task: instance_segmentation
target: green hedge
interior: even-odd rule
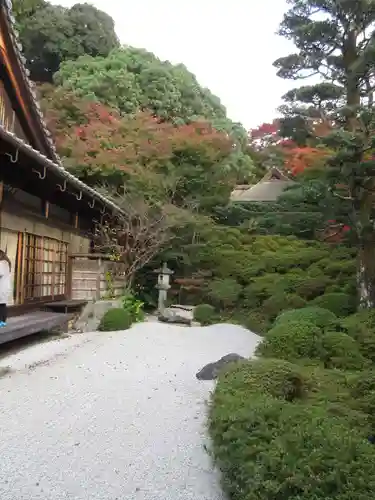
[[[296,309],[304,307],[306,305],[306,301],[297,295],[295,294],[289,294],[284,292],[280,292],[280,293],[273,295],[265,301],[262,305],[262,310],[270,320],[274,320],[282,311],[290,309]]]
[[[264,359],[261,358],[242,362],[233,366],[229,371],[225,371],[221,377],[229,380],[221,385],[221,394],[226,395],[226,389],[231,392],[236,391],[236,395],[239,399],[244,398],[248,398],[251,393],[263,393],[289,401],[304,398],[312,388],[314,383],[307,372],[302,367],[281,359]]]
[[[223,279],[215,279],[208,283],[208,295],[211,300],[216,306],[224,308],[230,307],[235,305],[238,300],[239,296],[242,291],[242,287],[235,279],[231,278],[227,278]]]
[[[320,390],[304,373],[304,368],[273,360],[259,360],[254,363],[244,363],[227,372],[220,377],[212,398],[210,409],[210,432],[213,442],[213,454],[222,472],[224,488],[229,497],[235,500],[329,500],[349,500],[353,499],[372,500],[375,483],[375,447],[366,440],[368,429],[360,417],[358,426],[351,410],[339,404],[326,401],[323,393],[319,401],[308,395]]]
[[[122,308],[111,308],[105,313],[100,322],[98,329],[100,331],[112,331],[125,330],[130,328],[133,322],[133,319],[129,311]]]
[[[344,293],[327,293],[314,299],[312,303],[316,306],[329,310],[334,313],[338,317],[345,317],[355,312],[356,306],[355,301],[352,296]]]
[[[289,310],[281,313],[276,319],[275,323],[278,324],[283,323],[287,323],[291,321],[300,321],[307,322],[311,323],[320,328],[325,328],[330,327],[337,324],[337,318],[334,313],[328,310],[318,307],[311,306],[303,308],[294,310]]]
[[[288,360],[294,360],[302,358],[320,359],[321,355],[321,344],[320,340],[322,335],[322,329],[307,321],[295,321],[281,322],[273,327],[265,336],[263,341],[258,348],[257,353],[266,357],[277,358]]]
[[[319,361],[327,368],[336,368],[348,370],[360,370],[365,368],[369,365],[369,360],[365,358],[361,352],[360,346],[357,341],[350,336],[343,332],[326,330],[309,321],[285,319],[275,323],[275,324],[266,334],[262,343],[258,346],[257,353],[266,357],[277,358],[293,361],[300,359],[306,359]],[[323,316],[316,321],[321,324]],[[305,317],[310,319],[310,315]]]
[[[271,322],[265,313],[261,310],[253,310],[244,314],[244,320],[241,324],[251,331],[259,335],[263,335],[269,330],[271,326]]]
[[[194,320],[198,322],[203,326],[213,324],[217,318],[216,311],[215,313],[215,309],[212,305],[206,304],[202,304],[197,306],[194,308]]]
[[[372,426],[372,432],[375,426],[375,372],[372,368],[372,370],[365,370],[360,373],[356,378],[353,383],[351,389],[351,396],[356,400],[357,407],[360,411],[364,412],[369,416],[369,420]]]
[[[360,370],[369,365],[369,362],[361,353],[359,344],[350,336],[342,332],[328,331],[323,334],[321,341],[322,349],[321,358],[327,368],[339,368],[347,370]]]
[[[342,329],[356,340],[363,356],[369,359],[373,362],[375,362],[375,309],[365,310],[361,311],[341,320],[341,325]]]
[[[324,293],[326,289],[330,286],[332,282],[330,278],[323,275],[319,275],[318,277],[311,277],[307,275],[304,279],[296,288],[296,293],[303,298],[307,300],[311,300],[320,295]]]

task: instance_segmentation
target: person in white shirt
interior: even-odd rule
[[[0,327],[6,326],[7,318],[7,304],[11,288],[11,263],[6,253],[2,250],[0,250]]]

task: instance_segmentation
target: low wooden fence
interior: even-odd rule
[[[76,300],[96,300],[114,298],[121,296],[125,288],[124,268],[124,264],[112,261],[110,255],[98,254],[74,254],[70,256],[70,298]]]

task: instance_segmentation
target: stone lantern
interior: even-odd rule
[[[173,271],[168,268],[166,263],[164,262],[162,267],[154,272],[158,274],[158,279],[156,287],[159,291],[158,300],[158,314],[162,314],[164,310],[167,297],[167,292],[171,287],[170,282],[170,278],[173,273]]]

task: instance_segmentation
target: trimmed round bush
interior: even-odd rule
[[[206,304],[202,304],[197,306],[194,308],[194,320],[198,322],[202,325],[209,325],[213,323],[215,321],[216,317],[215,309],[212,305]]]
[[[346,333],[347,333],[357,341],[360,350],[364,357],[374,362],[375,362],[375,310],[373,309],[361,311],[341,320],[341,326]]]
[[[276,319],[276,324],[287,323],[293,321],[293,322],[298,321],[308,322],[313,324],[320,328],[326,328],[331,326],[337,324],[337,318],[334,313],[326,309],[314,306],[310,306],[304,308],[286,311],[280,314]]]
[[[324,362],[326,368],[336,368],[348,370],[355,370],[362,369],[368,365],[367,361],[361,353],[358,343],[350,336],[342,332],[329,332],[324,333],[321,340],[322,344],[322,359]]]
[[[222,376],[227,378],[226,382],[223,384],[223,388],[228,388],[231,392],[236,391],[236,395],[240,398],[242,393],[244,398],[248,397],[250,393],[263,393],[267,394],[290,401],[304,398],[310,389],[311,382],[304,372],[303,367],[296,365],[284,360],[276,359],[256,359],[234,364],[232,368],[224,372]]]
[[[210,298],[213,302],[219,306],[226,307],[231,307],[236,303],[243,288],[235,279],[229,278],[223,279],[215,279],[210,282],[208,286],[208,294]]]
[[[372,425],[373,429],[375,425],[375,370],[363,370],[360,374],[356,379],[352,387],[351,393],[356,402],[359,409],[369,415],[369,419]]]
[[[259,311],[250,311],[246,316],[243,324],[246,328],[255,333],[260,335],[264,335],[270,328],[271,324],[269,320],[263,312]]]
[[[285,310],[302,308],[306,305],[306,301],[297,295],[295,294],[289,294],[281,292],[277,294],[273,295],[265,301],[262,305],[262,309],[266,314],[270,320],[274,320],[280,313],[280,312]]]
[[[331,416],[324,404],[311,406],[295,402],[291,403],[268,395],[252,395],[247,398],[239,397],[236,391],[230,391],[226,379],[221,379],[218,384],[214,393],[210,410],[210,432],[213,443],[213,455],[223,475],[223,485],[230,498],[241,500],[275,500],[276,498],[284,500],[326,500],[330,499],[341,500],[359,499],[364,500],[372,500],[375,486],[375,448],[357,428],[352,428],[345,415]]]
[[[305,277],[304,281],[300,283],[296,289],[296,293],[303,298],[307,300],[311,300],[320,295],[323,294],[331,282],[330,278],[323,276],[325,275],[321,275],[316,277],[308,277],[310,276]]]
[[[243,289],[244,303],[246,307],[258,307],[264,300],[277,293],[285,291],[285,275],[274,273],[267,273],[253,279],[251,283]]]
[[[267,357],[273,357],[288,360],[293,360],[301,358],[320,359],[321,355],[321,344],[322,330],[314,324],[307,321],[295,321],[281,322],[273,327],[266,335],[263,341],[258,348],[258,353]]]
[[[99,331],[112,331],[125,330],[130,328],[132,324],[132,317],[130,313],[126,310],[122,308],[111,308],[106,312],[102,318],[98,327]]]
[[[315,306],[323,308],[328,310],[334,313],[338,317],[344,317],[349,315],[355,312],[356,306],[355,301],[352,296],[344,293],[327,293],[314,299],[312,302]]]

